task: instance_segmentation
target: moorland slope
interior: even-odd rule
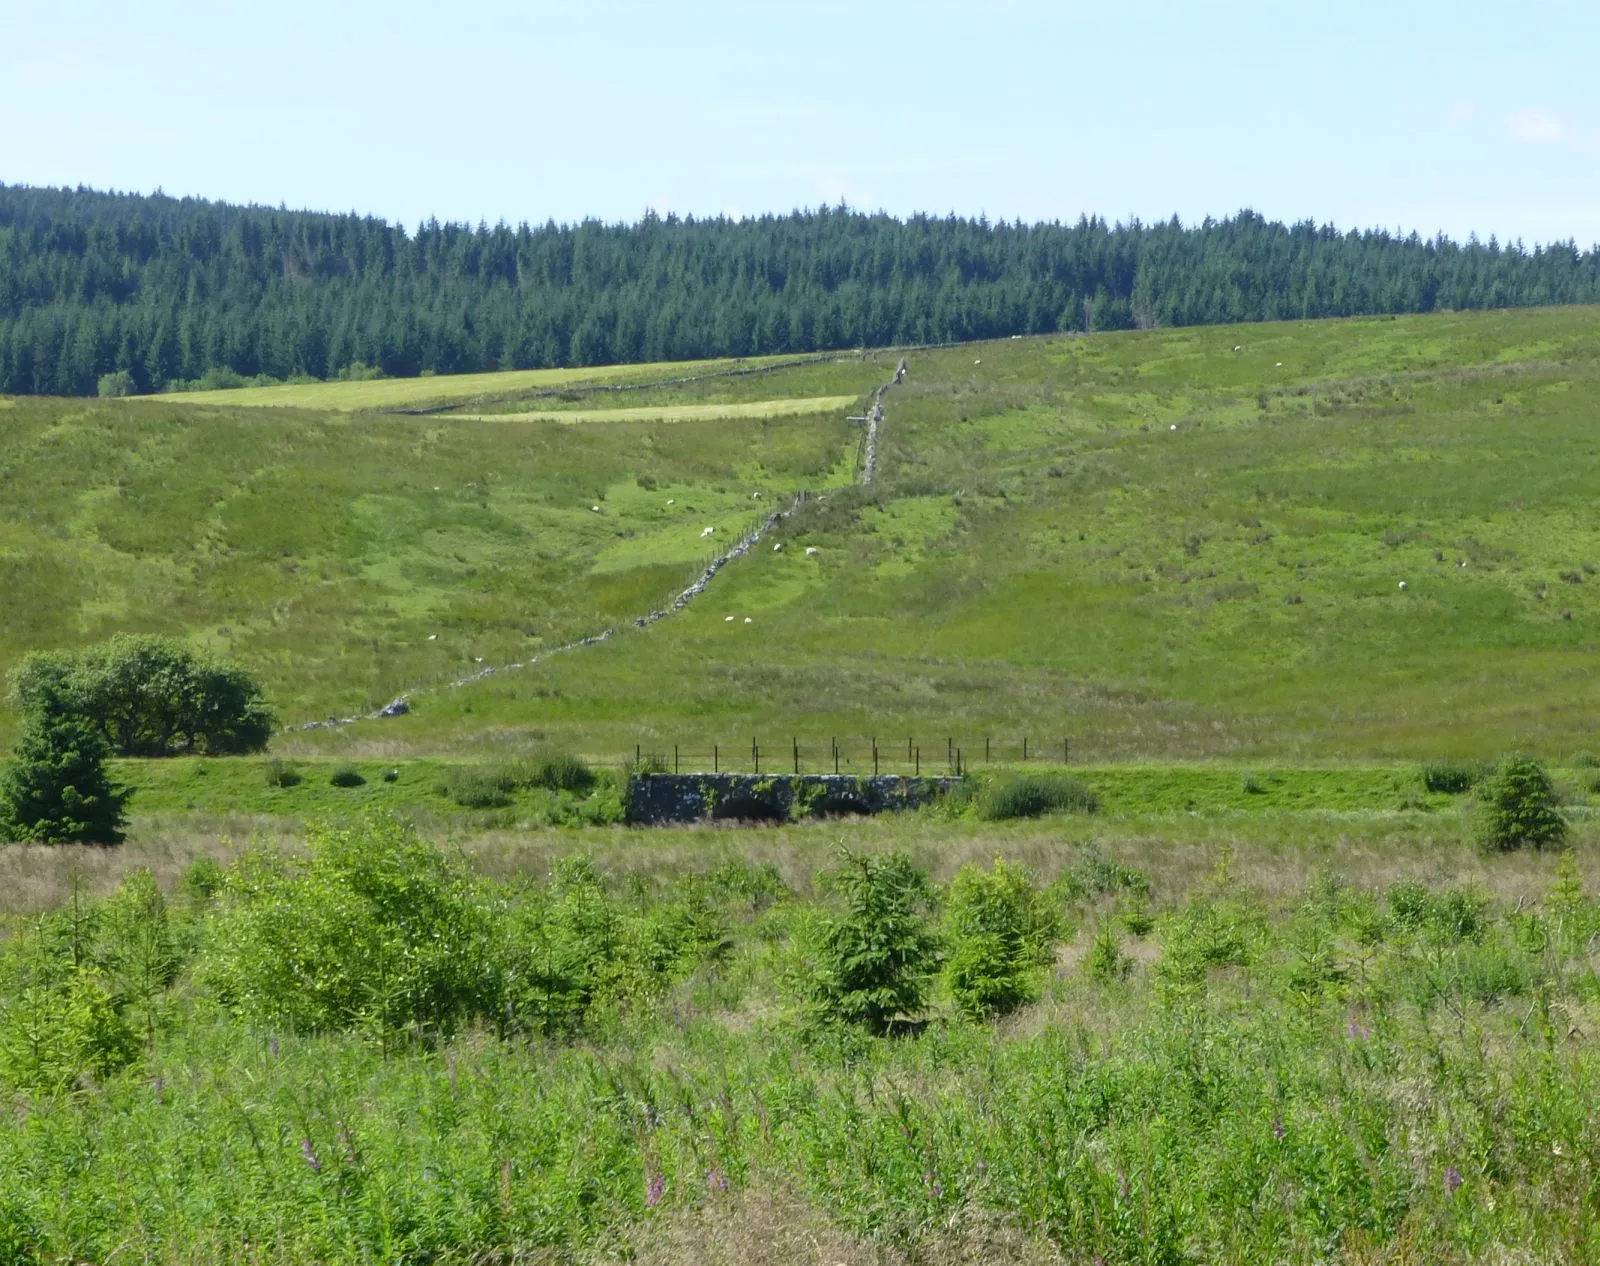
[[[633,748],[878,734],[1071,736],[1085,759],[1282,755],[1298,759],[1495,753],[1517,745],[1562,752],[1591,744],[1597,533],[1590,519],[1600,310],[1580,308],[1013,340],[912,353],[910,377],[892,398],[876,486],[851,487],[859,433],[838,413],[802,412],[817,397],[864,397],[894,362],[871,356],[627,393],[626,405],[654,416],[617,419],[615,393],[539,394],[508,383],[486,422],[482,403],[441,404],[437,379],[412,384],[445,411],[424,417],[343,410],[321,387],[323,409],[261,409],[221,402],[10,400],[0,412],[0,660],[129,627],[183,633],[225,649],[261,673],[290,723],[377,706],[405,688],[508,662],[606,627],[621,630],[607,644],[460,690],[418,695],[412,716],[295,743],[430,753],[549,739],[604,757]],[[701,603],[643,632],[630,622],[693,578],[713,549],[802,488],[819,494],[780,526],[775,545],[724,570]],[[571,425],[590,409],[606,426]]]

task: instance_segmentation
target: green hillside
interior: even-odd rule
[[[259,409],[218,396],[155,401],[7,400],[0,417],[0,667],[30,648],[82,642],[121,628],[184,632],[223,648],[262,674],[286,722],[375,706],[404,689],[527,658],[571,638],[615,627],[614,639],[468,688],[418,693],[412,716],[281,741],[286,752],[326,747],[423,756],[552,738],[599,757],[626,751],[877,735],[980,742],[983,735],[1073,741],[1084,760],[1270,756],[1300,760],[1492,753],[1520,745],[1561,755],[1591,744],[1600,529],[1593,523],[1600,309],[1570,308],[1011,340],[911,353],[909,380],[889,395],[876,486],[852,488],[859,433],[840,413],[704,417],[691,406],[864,397],[894,366],[891,354],[634,392],[532,396],[524,383],[482,388],[525,423],[343,411],[373,383],[319,386],[319,409]],[[711,552],[803,488],[818,494],[749,556],[730,565],[691,609],[642,631],[630,623],[693,579]],[[651,407],[657,418],[564,425],[576,414]]]

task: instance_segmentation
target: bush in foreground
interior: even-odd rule
[[[928,980],[936,964],[937,944],[925,912],[933,895],[926,876],[901,853],[871,855],[844,850],[835,869],[821,876],[824,888],[842,899],[843,914],[825,922],[820,930],[817,972],[813,985],[813,997],[825,1017],[862,1026],[873,1034],[884,1035],[896,1021],[911,1019],[922,1011]]]
[[[1036,817],[1055,811],[1094,813],[1099,809],[1099,798],[1079,779],[1064,774],[1046,773],[1028,773],[1001,780],[986,787],[977,797],[977,811],[980,818],[993,821]]]
[[[1035,969],[1049,962],[1053,948],[1064,932],[1064,921],[1048,896],[1037,888],[1028,868],[998,859],[988,872],[970,864],[955,875],[946,894],[946,917],[951,949],[944,973],[952,999],[963,1016],[976,1021],[1007,1013],[1036,998]]]
[[[1554,788],[1547,772],[1536,761],[1514,756],[1506,761],[1484,787],[1480,839],[1484,847],[1491,851],[1512,851],[1528,846],[1541,849],[1558,845],[1566,838],[1567,824],[1557,808]]]
[[[313,829],[306,859],[263,853],[249,855],[230,870],[218,898],[201,973],[225,1002],[252,1020],[305,1032],[356,1029],[384,1039],[411,1031],[425,1036],[448,1034],[495,1007],[487,914],[475,891],[466,860],[421,840],[410,825],[376,816],[358,827]]]

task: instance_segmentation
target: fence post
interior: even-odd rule
[[[833,742],[833,756],[834,770],[836,777],[840,772],[840,754],[836,739]]]
[[[794,774],[798,776],[800,772],[800,759],[798,747],[797,737],[792,737]]]
[[[920,747],[914,750],[914,772],[915,776],[920,776]]]
[[[1069,740],[1065,738],[1063,740],[1063,763],[1064,765],[1069,763]]]
[[[961,777],[963,773],[962,764],[962,756],[960,748],[955,750],[955,771],[957,777]]]
[[[879,770],[879,757],[878,750],[874,737],[872,749],[873,771],[874,777],[878,776]]]
[[[953,737],[947,737],[947,764],[953,765],[954,761],[954,750]]]
[[[713,754],[714,774],[719,772],[719,747],[714,743]]]
[[[641,745],[636,743],[635,764],[638,764],[641,758]]]
[[[1028,758],[1027,738],[1025,736],[1022,741],[1022,759],[1025,763]]]
[[[676,775],[680,772],[679,761],[679,748],[676,743],[674,746],[674,774]]]
[[[985,738],[985,755],[984,759],[986,764],[990,763],[990,739],[987,735]]]
[[[759,747],[754,744],[752,746],[752,756],[755,775],[759,775],[760,771],[759,756]]]

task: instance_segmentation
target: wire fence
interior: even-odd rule
[[[902,740],[879,736],[801,740],[797,735],[786,741],[764,742],[755,736],[748,742],[664,746],[637,744],[631,754],[634,765],[672,773],[817,774],[868,775],[957,776],[981,766],[1029,763],[1069,764],[1073,753],[1069,738],[1049,740],[987,736],[978,739],[949,737],[927,743],[911,735]]]

